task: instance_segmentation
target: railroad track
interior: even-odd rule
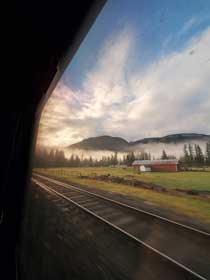
[[[158,264],[158,279],[210,279],[210,234],[159,216],[108,198],[51,178],[38,174],[33,174],[33,181],[47,191],[66,200],[87,213],[92,216],[129,238],[135,242],[149,254],[152,263]],[[160,277],[161,273],[163,278]],[[163,275],[169,275],[166,277]]]

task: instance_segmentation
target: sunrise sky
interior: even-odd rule
[[[119,136],[129,140],[135,140],[147,137],[164,135],[183,132],[193,132],[210,134],[210,0],[176,0],[172,1],[164,0],[137,1],[121,0],[109,0],[104,7],[57,86],[45,107],[41,118],[37,144],[50,147],[64,147],[88,137],[103,135]]]

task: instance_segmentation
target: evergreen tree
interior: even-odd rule
[[[163,159],[168,159],[168,157],[164,149],[162,152],[162,153],[161,159],[165,160]]]
[[[76,167],[80,166],[80,159],[78,155],[76,155],[74,165],[75,163],[75,167]]]
[[[125,165],[126,163],[126,155],[123,155],[123,157],[122,164]]]
[[[49,162],[50,166],[54,166],[55,162],[55,156],[54,151],[52,148],[49,155]]]
[[[126,165],[131,166],[135,159],[135,157],[134,152],[130,152],[132,153],[128,153],[126,157]]]
[[[118,164],[118,155],[116,151],[114,154],[113,160],[113,164],[114,166]]]
[[[45,167],[48,167],[49,163],[49,154],[46,148],[44,148],[43,151],[43,156],[42,160],[44,164]]]
[[[189,166],[190,164],[190,157],[187,146],[185,143],[184,148],[184,155],[182,161],[183,159],[183,163]]]
[[[195,145],[195,164],[199,166],[205,165],[204,164],[204,156],[202,151],[199,145]]]
[[[189,165],[192,166],[194,165],[194,152],[193,147],[190,143],[188,146],[189,154]]]
[[[92,167],[93,165],[93,160],[91,156],[90,155],[89,162],[88,166]]]
[[[206,165],[210,166],[210,141],[206,143],[205,159],[205,161]]]

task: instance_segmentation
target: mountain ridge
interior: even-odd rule
[[[120,151],[126,151],[130,150],[136,146],[140,144],[150,144],[155,143],[153,144],[162,143],[169,144],[174,143],[172,144],[181,143],[187,141],[210,141],[210,135],[205,134],[193,133],[179,133],[177,134],[171,134],[161,137],[154,137],[144,138],[139,140],[133,141],[128,142],[128,141],[121,137],[117,137],[106,135],[99,136],[87,138],[81,141],[68,146],[67,148],[70,149],[95,150],[99,150]]]

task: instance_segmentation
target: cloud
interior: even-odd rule
[[[130,52],[132,48],[134,39],[133,33],[129,30],[123,30],[117,37],[113,37],[109,39],[98,55],[97,62],[95,68],[91,72],[87,73],[87,75],[83,85],[83,90],[87,96],[87,102],[85,103],[85,107],[82,111],[80,115],[81,118],[90,117],[99,117],[104,115],[111,106],[116,106],[122,103],[127,96],[127,92],[123,89],[127,87],[126,76],[126,66],[129,62]]]
[[[38,144],[54,146],[65,146],[96,134],[103,134],[105,130],[106,122],[109,118],[108,110],[112,107],[112,109],[123,101],[124,97],[121,93],[127,94],[124,88],[126,88],[125,81],[125,69],[128,62],[128,55],[131,49],[134,37],[132,31],[125,29],[117,36],[111,36],[102,49],[101,49],[96,58],[96,64],[92,70],[87,75],[80,90],[75,92],[70,88],[64,85],[62,81],[58,85],[49,100],[43,111],[40,123],[38,138]]]
[[[177,53],[173,53],[162,59],[157,63],[150,66],[142,76],[138,76],[138,72],[132,79],[133,92],[137,93],[135,98],[129,109],[128,121],[132,119],[136,122],[138,120],[141,124],[140,126],[147,135],[161,135],[169,133],[186,131],[205,132],[210,132],[210,116],[209,112],[210,106],[210,82],[209,78],[210,68],[210,64],[206,61],[209,56],[210,38],[210,27],[207,30],[187,43],[183,50]]]
[[[87,74],[80,88],[75,91],[65,85],[62,81],[57,86],[43,112],[40,125],[38,142],[43,145],[52,146],[67,146],[84,138],[106,134],[125,137],[128,141],[150,136],[159,136],[171,133],[186,132],[210,132],[210,81],[209,77],[210,69],[209,55],[210,43],[210,27],[189,41],[181,51],[171,53],[150,65],[145,69],[139,69],[132,73],[129,69],[129,64],[135,56],[135,35],[132,29],[127,28],[109,38],[106,43],[96,56],[96,62]]]
[[[209,15],[207,16],[203,16],[203,15],[199,17],[197,16],[191,18],[187,21],[185,23],[179,33],[179,36],[181,36],[185,34],[195,27],[196,26],[198,26],[203,23],[207,21],[208,19],[209,21]]]
[[[183,27],[179,33],[179,35],[182,35],[186,33],[195,26],[195,25],[200,24],[200,19],[199,19],[195,17],[194,17],[192,18],[191,18],[187,21],[186,22]]]

